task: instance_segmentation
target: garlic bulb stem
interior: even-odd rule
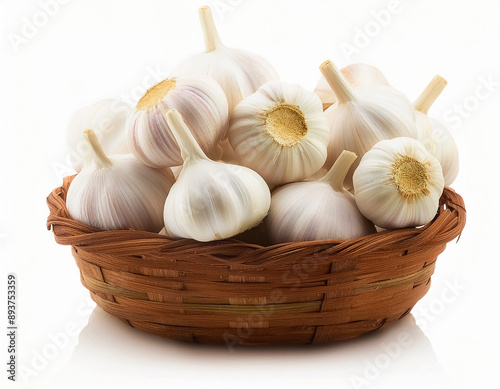
[[[336,192],[341,192],[345,191],[343,183],[348,172],[351,166],[357,158],[356,154],[350,151],[344,150],[337,159],[331,168],[326,175],[322,177],[319,181],[329,184]]]
[[[330,60],[327,60],[320,65],[320,70],[323,75],[334,92],[337,98],[339,104],[343,104],[352,101],[356,101],[356,98],[351,87],[347,82],[338,69]]]
[[[108,168],[112,167],[112,162],[105,153],[93,129],[88,129],[83,131],[87,136],[93,150],[95,156],[94,160],[98,166],[104,168]]]
[[[199,8],[199,14],[201,25],[203,32],[205,43],[206,52],[210,52],[214,51],[219,48],[224,47],[217,31],[214,21],[213,17],[212,12],[209,6],[203,6]]]
[[[436,75],[424,90],[414,103],[414,108],[422,113],[427,114],[429,109],[437,98],[442,92],[447,84],[447,82],[442,76]]]
[[[204,159],[208,160],[208,158],[200,147],[189,129],[178,112],[174,110],[169,110],[166,114],[167,123],[175,138],[180,147],[182,159],[185,161],[189,159]]]

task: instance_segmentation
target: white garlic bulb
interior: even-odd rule
[[[384,140],[379,142],[364,155],[353,176],[354,190],[354,196],[359,209],[366,217],[379,227],[393,229],[419,226],[428,223],[435,217],[444,186],[444,181],[441,167],[437,159],[427,152],[423,145],[416,140],[411,138],[402,137],[389,140]]]
[[[259,224],[269,211],[271,197],[269,189],[264,180],[255,172],[245,167],[217,162],[208,159],[196,142],[179,113],[175,109],[167,112],[166,117],[169,125],[181,148],[184,163],[183,168],[176,182],[172,187],[165,203],[164,216],[166,231],[169,236],[195,239],[203,242],[228,238],[238,234]]]
[[[93,158],[73,180],[68,191],[66,202],[67,208],[72,218],[90,226],[105,230],[115,230],[130,229],[158,232],[163,228],[163,206],[168,193],[174,181],[173,175],[169,169],[158,170],[144,165],[130,154],[117,155],[109,157],[104,153],[93,130],[85,131],[93,150]]]
[[[389,83],[383,73],[379,69],[374,66],[362,63],[357,63],[346,66],[340,70],[340,71],[350,86],[356,89],[368,86],[385,85],[389,86]],[[336,95],[330,87],[323,74],[318,81],[317,85],[314,91],[321,99],[323,103],[323,108],[326,109],[337,101]]]
[[[239,103],[234,110],[231,118],[228,136],[231,145],[239,161],[244,165],[254,170],[262,176],[269,185],[275,185],[302,180],[312,175],[322,167],[326,160],[328,143],[330,135],[320,99],[315,94],[296,85],[278,81],[270,81],[262,86],[259,90]]]
[[[84,107],[75,113],[70,120],[66,135],[71,165],[79,173],[85,164],[87,159],[93,155],[92,148],[82,129],[89,128],[93,128],[104,151],[109,155],[130,153],[130,149],[127,143],[126,132],[126,119],[131,109],[130,105],[122,101],[115,99],[103,99],[91,105]]]
[[[344,178],[353,162],[357,158],[355,154],[345,150],[339,157],[333,166],[324,177],[317,181],[298,182],[285,185],[273,191],[270,212],[266,220],[272,240],[276,243],[299,241],[339,239],[345,240],[356,238],[376,232],[374,225],[361,214],[356,205],[353,195],[344,189],[343,184]]]
[[[186,124],[204,152],[214,159],[219,159],[223,153],[218,143],[226,136],[228,121],[228,107],[225,95],[220,86],[208,76],[200,75],[193,77],[183,77],[167,79],[150,88],[137,104],[136,108],[130,116],[127,123],[129,143],[133,153],[144,164],[155,167],[170,167],[182,164],[181,152],[166,121],[165,115],[168,110],[175,109],[183,115]]]
[[[416,111],[415,121],[418,132],[418,140],[422,142],[428,152],[438,159],[442,167],[445,184],[445,186],[450,186],[458,175],[459,167],[459,155],[457,146],[450,132],[443,123],[427,115],[429,109],[434,102],[436,98],[440,95],[447,83],[445,79],[437,74],[417,99],[414,104]]]
[[[252,94],[262,85],[268,81],[278,79],[278,75],[272,66],[263,58],[255,54],[241,50],[225,47],[221,41],[215,26],[211,10],[208,6],[203,6],[198,10],[205,40],[205,52],[195,55],[180,63],[173,71],[174,76],[190,76],[200,74],[208,75],[217,81],[225,92],[229,106],[229,113],[244,98]]]
[[[319,68],[337,97],[338,103],[332,106],[325,111],[326,118],[330,127],[331,135],[328,148],[327,169],[331,166],[343,150],[349,150],[357,154],[360,158],[376,143],[380,140],[406,136],[415,138],[417,134],[415,124],[415,111],[408,99],[401,93],[391,87],[383,85],[368,87],[356,90],[351,88],[331,61],[327,60]],[[360,161],[355,161],[346,177],[345,185],[347,189],[352,189],[352,175]]]

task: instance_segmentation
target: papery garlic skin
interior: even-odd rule
[[[270,186],[302,180],[314,174],[324,165],[327,155],[327,147],[330,135],[320,100],[315,94],[296,85],[277,81],[270,81],[262,86],[259,90],[238,104],[231,117],[228,135],[229,141],[239,161],[244,165],[254,170],[262,176]]]
[[[155,232],[159,232],[163,226],[163,207],[168,193],[174,181],[173,175],[169,169],[156,169],[143,165],[132,154],[119,155],[108,157],[102,152],[100,157],[96,155],[73,180],[68,191],[66,202],[67,208],[73,219],[93,227],[104,230],[118,230],[131,229]]]
[[[204,6],[199,9],[200,18],[205,38],[206,51],[191,57],[182,62],[173,70],[172,74],[179,77],[203,74],[211,77],[218,82],[226,95],[229,106],[229,113],[243,99],[255,92],[260,86],[269,81],[278,79],[277,73],[267,60],[255,54],[238,49],[228,48],[223,45],[216,30],[210,7]]]
[[[68,125],[66,135],[71,165],[77,172],[81,171],[88,158],[93,154],[91,146],[87,138],[82,129],[93,128],[104,151],[109,155],[130,153],[131,152],[127,142],[126,131],[126,119],[132,108],[128,103],[115,99],[104,99],[83,108],[78,111],[72,116]]]
[[[389,86],[389,83],[383,73],[379,69],[374,66],[362,63],[357,63],[346,66],[340,70],[340,71],[350,85],[355,89],[369,86],[384,85]],[[318,95],[322,101],[324,109],[326,109],[337,101],[336,95],[330,87],[324,76],[321,76],[313,92]]]
[[[262,178],[256,173],[246,167],[205,160],[197,160],[184,168],[171,190],[164,207],[164,217],[166,229],[169,236],[176,237],[189,238],[204,242],[228,238],[236,235],[259,224],[266,215],[270,205],[270,193]]]
[[[374,225],[361,214],[357,207],[353,196],[342,187],[342,183],[350,166],[356,158],[355,154],[346,151],[341,155],[332,169],[321,180],[293,183],[282,186],[273,192],[271,206],[269,215],[266,219],[268,230],[274,243],[281,243],[295,241],[326,240],[336,239],[345,240],[358,238],[376,232]]]
[[[444,186],[444,180],[441,167],[438,160],[429,153],[421,143],[414,139],[403,137],[380,141],[365,154],[355,172],[353,177],[355,201],[362,214],[378,226],[387,229],[393,229],[419,226],[428,223],[435,217]]]
[[[129,144],[134,155],[138,159],[145,164],[154,167],[169,167],[181,165],[182,161],[181,152],[164,116],[169,109],[174,109],[182,114],[188,127],[204,152],[214,158],[219,159],[223,153],[218,143],[226,136],[228,121],[228,107],[225,95],[221,88],[214,80],[207,76],[200,75],[195,77],[183,77],[167,79],[150,88],[137,104],[136,108],[129,117],[127,123]]]
[[[317,181],[324,177],[328,172],[328,170],[323,167],[314,174],[313,175],[306,178],[305,181]]]
[[[445,186],[450,186],[457,177],[459,169],[459,155],[458,148],[452,135],[445,125],[439,121],[428,116],[428,111],[434,102],[436,98],[440,95],[447,83],[445,79],[437,74],[417,99],[414,104],[415,110],[415,122],[418,133],[417,139],[424,145],[427,151],[437,158],[442,167],[445,182]]]
[[[400,92],[388,86],[375,86],[354,90],[350,87],[331,61],[326,61],[319,67],[323,74],[336,94],[339,102],[326,110],[325,114],[331,133],[328,149],[328,156],[325,167],[329,169],[343,150],[350,150],[357,154],[360,158],[374,145],[381,140],[399,137],[418,137],[415,125],[415,111],[409,100]],[[346,177],[345,187],[352,189],[352,176],[359,163],[359,159],[352,166]]]
[[[178,112],[170,110],[167,114],[168,123],[181,147],[184,160],[183,168],[176,182],[172,187],[165,203],[164,212],[164,220],[167,234],[172,237],[189,238],[204,242],[228,238],[238,234],[259,224],[266,215],[270,206],[271,197],[269,189],[264,180],[255,172],[245,167],[212,161],[207,158],[190,133]]]

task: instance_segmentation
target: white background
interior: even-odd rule
[[[385,1],[267,1],[233,0],[211,1],[221,37],[227,45],[257,52],[274,64],[282,79],[312,90],[319,76],[318,64],[330,57],[340,68],[352,62],[365,62],[378,66],[392,83],[413,101],[435,74],[440,73],[449,83],[429,113],[448,124],[456,139],[461,155],[461,171],[453,187],[464,197],[468,212],[467,225],[459,242],[452,242],[439,258],[429,293],[414,307],[413,314],[386,330],[351,342],[320,347],[249,350],[182,344],[144,334],[131,329],[94,306],[82,284],[69,247],[57,245],[45,226],[48,211],[44,200],[51,190],[61,184],[62,176],[73,173],[67,165],[64,132],[70,116],[80,107],[110,95],[135,103],[145,89],[166,76],[179,60],[204,49],[197,14],[198,1],[76,1],[43,10],[49,0],[31,1],[4,0],[0,2],[0,155],[1,161],[0,222],[0,249],[1,261],[0,300],[6,300],[6,274],[17,273],[19,298],[18,383],[12,384],[6,380],[6,337],[2,336],[0,352],[0,387],[15,386],[62,388],[205,387],[227,388],[282,387],[339,388],[371,387],[376,388],[499,388],[498,365],[498,239],[497,219],[500,80],[500,3],[496,1],[403,1],[394,7]],[[396,347],[397,340],[406,337],[410,340]],[[0,312],[6,311],[6,301],[0,303]],[[371,35],[363,40],[360,31],[366,31]],[[387,21],[376,21],[383,12]],[[351,44],[351,56],[344,50]]]

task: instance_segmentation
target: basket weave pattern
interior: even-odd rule
[[[101,308],[134,328],[165,337],[190,342],[253,345],[326,343],[355,337],[384,327],[408,314],[417,301],[428,292],[437,257],[445,248],[446,244],[459,236],[465,226],[466,212],[462,198],[451,189],[445,188],[438,213],[434,220],[423,227],[381,232],[350,241],[321,241],[289,243],[265,247],[244,243],[234,239],[204,243],[186,239],[173,239],[153,233],[132,230],[100,231],[71,219],[65,204],[66,194],[73,177],[66,177],[62,187],[54,189],[47,199],[50,212],[46,227],[52,228],[57,243],[72,246],[72,252],[81,273],[81,282],[90,292],[93,299]]]

